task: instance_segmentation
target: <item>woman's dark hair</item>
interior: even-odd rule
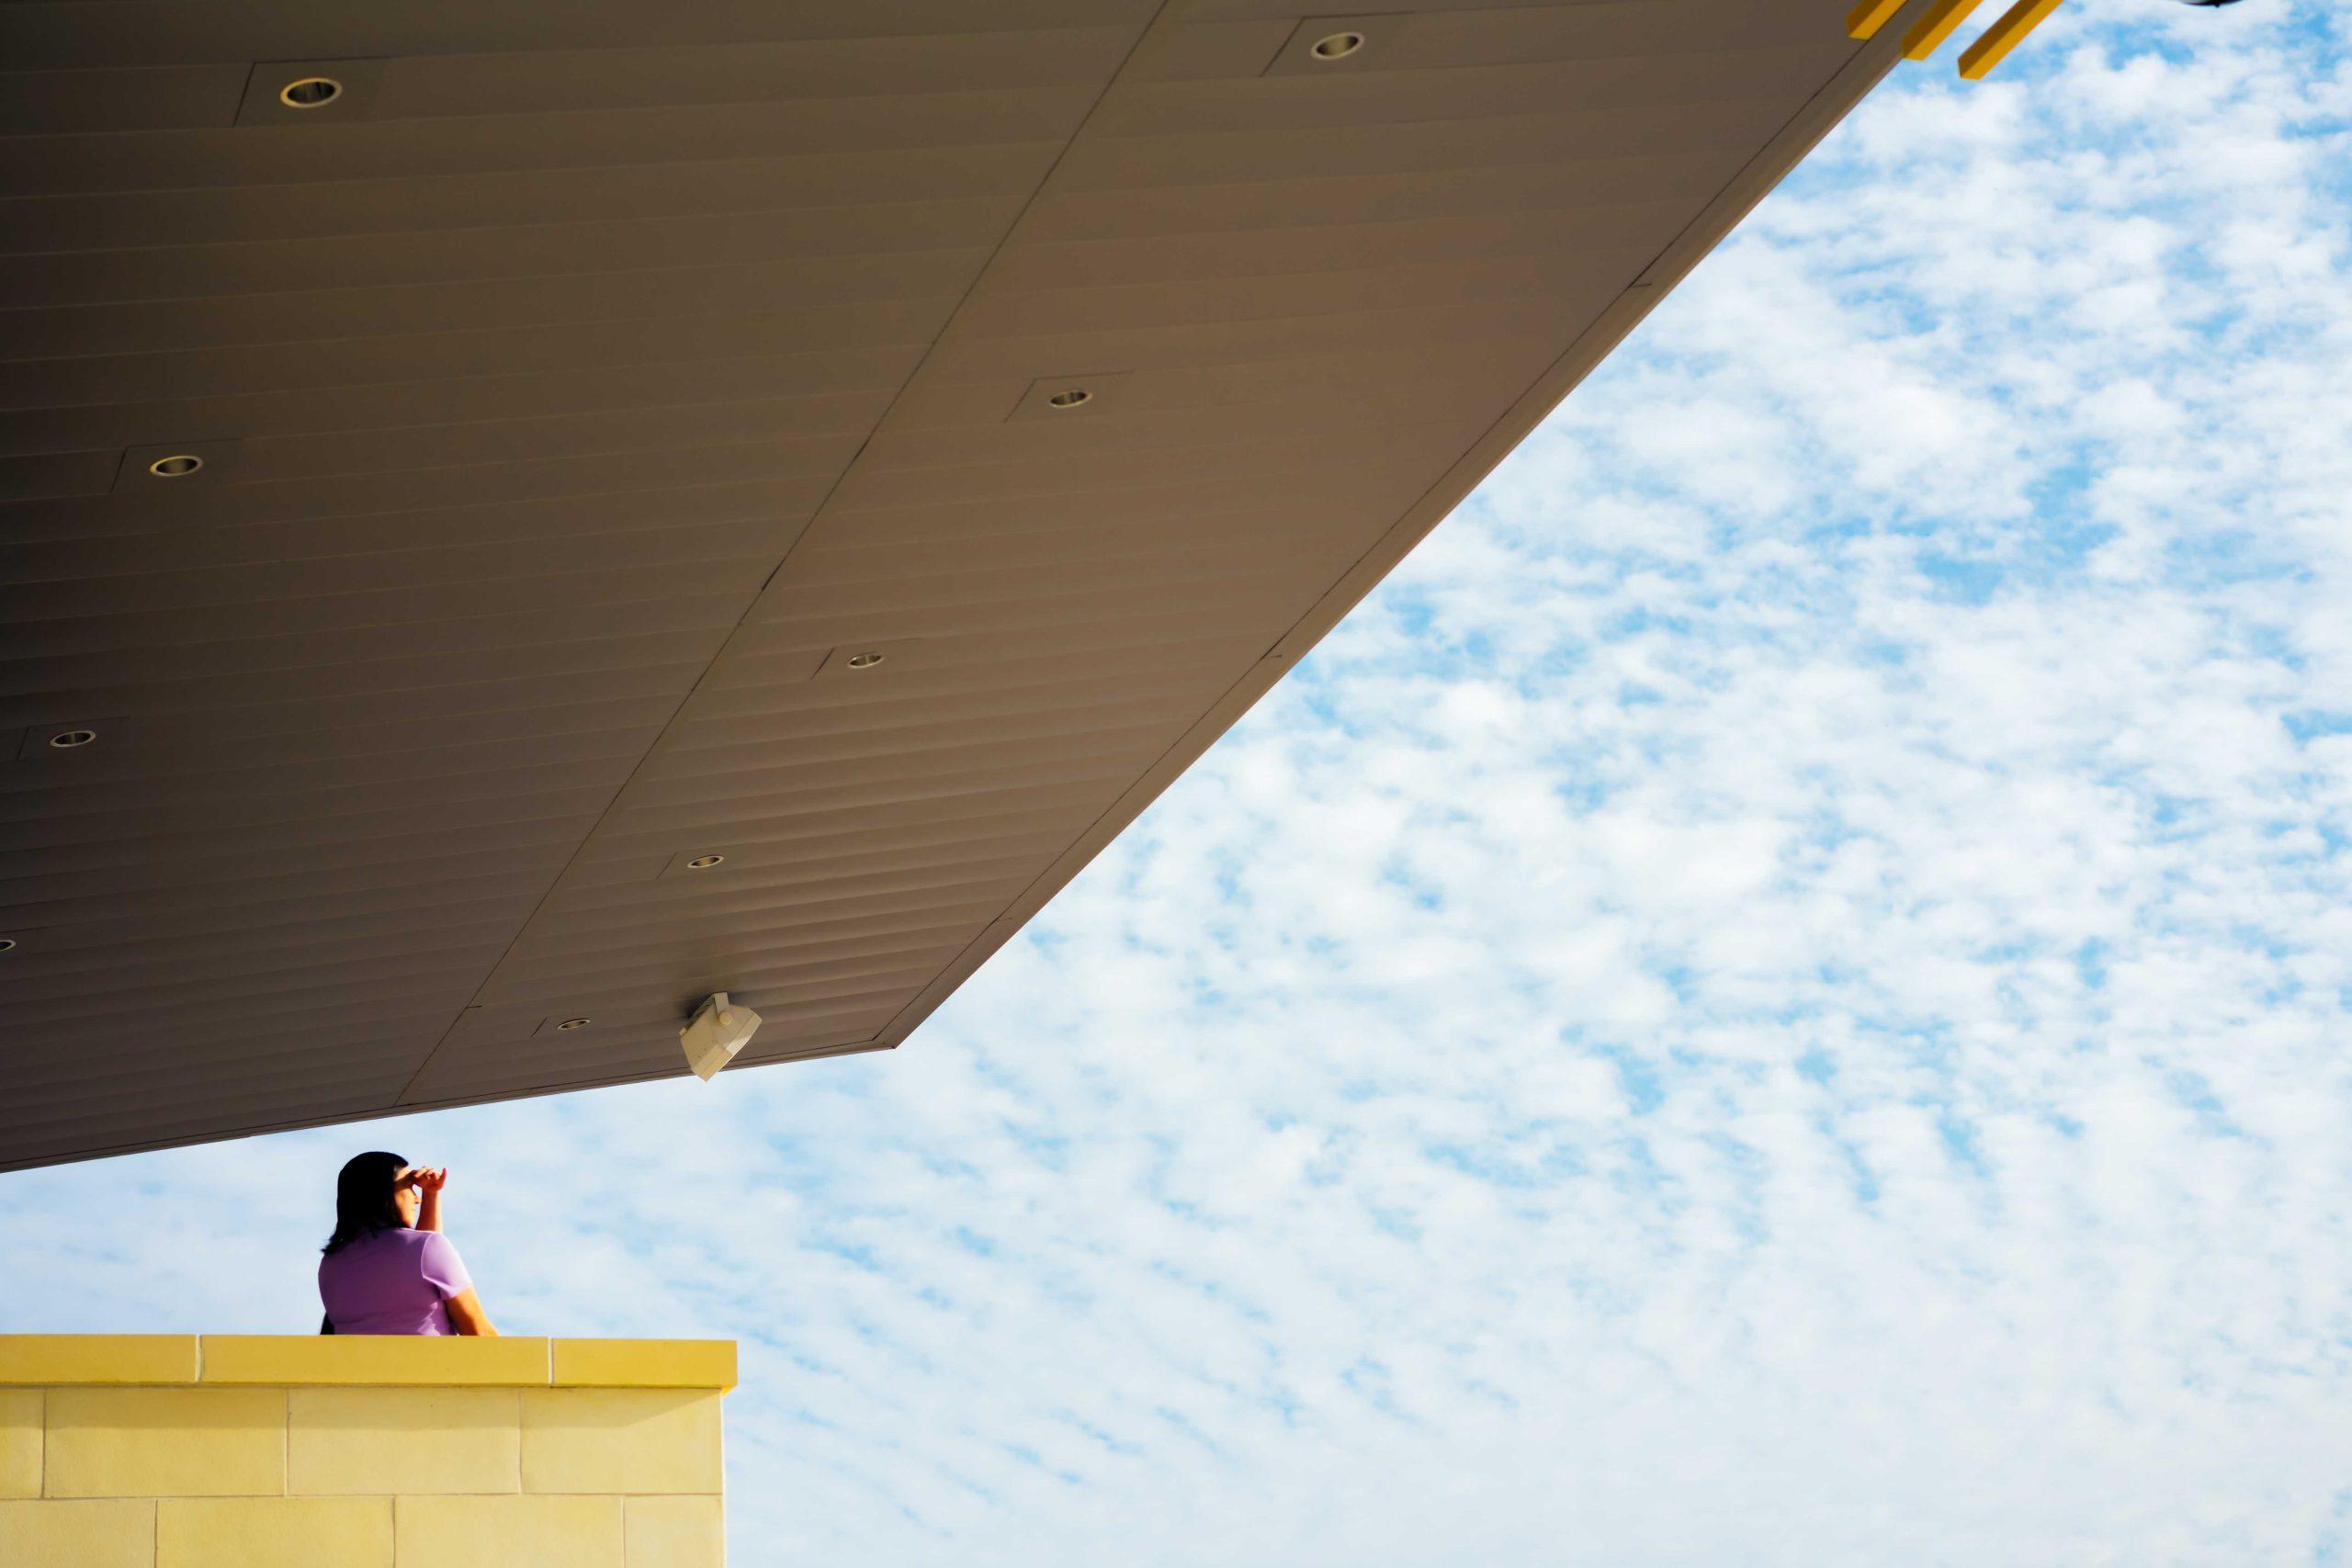
[[[405,1227],[395,1202],[395,1179],[406,1164],[401,1156],[385,1151],[373,1151],[356,1156],[343,1166],[337,1179],[335,1228],[322,1250],[331,1256],[347,1246],[386,1231]]]

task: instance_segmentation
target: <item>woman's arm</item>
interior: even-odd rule
[[[419,1168],[413,1172],[420,1193],[420,1212],[415,1228],[422,1231],[439,1232],[443,1230],[441,1212],[441,1197],[447,1175],[447,1168]]]
[[[438,1195],[447,1179],[447,1168],[420,1168],[415,1173],[423,1199],[417,1229],[437,1233],[424,1244],[423,1277],[441,1293],[451,1325],[462,1336],[497,1337],[498,1331],[489,1319],[455,1247],[439,1231]]]
[[[498,1331],[489,1320],[475,1291],[470,1287],[446,1299],[446,1307],[453,1325],[461,1336],[497,1337]]]

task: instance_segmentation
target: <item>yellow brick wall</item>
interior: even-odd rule
[[[734,1346],[717,1342],[505,1340],[489,1353],[481,1341],[145,1337],[0,1337],[0,1564],[7,1568],[720,1568],[723,1559],[720,1398],[734,1381]]]

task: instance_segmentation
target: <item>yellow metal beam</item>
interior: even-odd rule
[[[1860,0],[1847,16],[1846,29],[1850,38],[1866,40],[1872,38],[1901,7],[1905,0]]]
[[[1936,0],[1912,27],[1903,39],[1902,53],[1905,59],[1916,62],[1928,59],[1976,7],[1981,0]]]
[[[2056,9],[2063,0],[2018,0],[1960,56],[1959,73],[1964,80],[1983,80],[2018,44]]]

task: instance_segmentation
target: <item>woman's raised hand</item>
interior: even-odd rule
[[[407,1179],[414,1183],[420,1193],[420,1206],[413,1228],[424,1231],[437,1232],[442,1230],[441,1198],[447,1176],[447,1168],[419,1167],[409,1169]]]

